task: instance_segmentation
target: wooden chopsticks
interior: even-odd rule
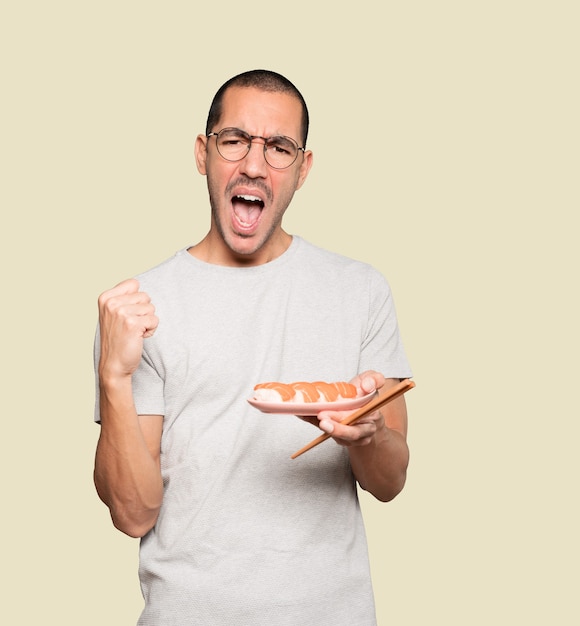
[[[339,423],[350,425],[366,415],[375,411],[414,387],[415,383],[409,379],[405,379],[390,389],[386,394],[378,395],[365,405],[357,410]],[[291,459],[295,459],[302,454],[328,439],[331,435],[325,433],[291,455]]]

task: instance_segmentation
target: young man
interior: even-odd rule
[[[351,380],[361,391],[382,393],[411,373],[399,336],[392,297],[385,279],[369,266],[320,249],[282,230],[282,219],[295,191],[302,186],[312,166],[312,154],[306,147],[309,114],[301,94],[285,77],[260,69],[233,77],[217,92],[209,112],[206,133],[196,139],[195,153],[198,170],[207,177],[212,224],[206,238],[136,278],[124,281],[99,297],[99,330],[95,350],[99,379],[96,416],[101,425],[95,465],[95,484],[118,529],[141,540],[139,574],[146,604],[139,625],[270,626],[302,624],[360,626],[376,624],[364,530],[356,493],[356,484],[386,502],[403,489],[408,461],[405,400],[401,397],[352,426],[339,424],[345,413],[326,411],[313,418],[264,415],[247,403],[255,384],[262,381]],[[292,461],[289,455],[316,436],[313,423],[335,439]]]

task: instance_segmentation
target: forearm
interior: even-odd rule
[[[385,426],[378,429],[370,443],[364,446],[354,446],[349,448],[351,466],[356,479],[360,486],[381,501],[386,502],[391,500],[400,493],[404,486],[409,459],[409,450],[404,436],[399,432]]]
[[[128,376],[126,379],[109,382],[101,381],[100,394],[101,422],[101,431],[96,453],[94,479],[98,494],[109,508],[114,525],[123,532],[131,536],[138,537],[142,536],[152,528],[155,523],[162,502],[163,488],[158,456],[148,444],[134,406],[130,380]]]

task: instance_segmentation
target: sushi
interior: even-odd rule
[[[300,403],[331,402],[339,400],[355,398],[357,394],[356,387],[350,383],[344,382],[327,382],[323,381],[307,382],[300,381],[291,383],[271,382],[258,383],[254,388],[254,400],[265,402],[295,402]]]

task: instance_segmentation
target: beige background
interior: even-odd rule
[[[364,498],[380,625],[578,625],[578,473],[578,251],[579,169],[578,12],[574,1],[400,2],[313,3],[223,2],[201,9],[193,2],[15,2],[0,15],[2,79],[1,117],[2,389],[2,624],[133,625],[142,606],[136,575],[137,543],[114,530],[93,489],[90,475],[98,429],[92,423],[93,381],[91,354],[98,292],[154,264],[204,235],[208,224],[205,182],[195,171],[192,148],[215,90],[229,75],[256,67],[276,69],[296,82],[310,104],[315,167],[288,214],[287,228],[321,245],[375,264],[391,282],[417,386],[410,394],[412,463],[407,488],[395,502],[384,506]],[[333,585],[331,571],[320,585]]]

